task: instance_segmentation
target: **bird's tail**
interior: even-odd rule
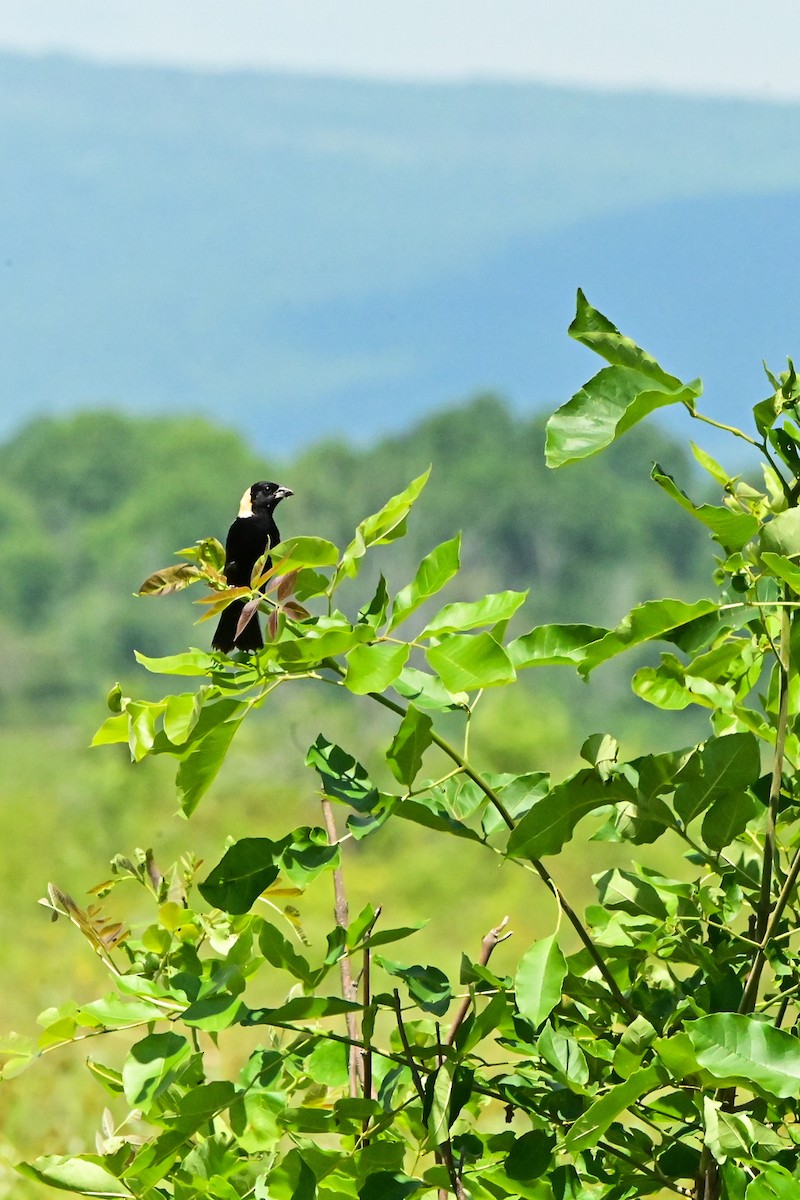
[[[236,631],[245,603],[241,600],[235,600],[222,611],[212,642],[212,647],[225,653],[230,653],[234,648],[244,651],[255,651],[264,646],[258,615],[254,614],[237,639]]]

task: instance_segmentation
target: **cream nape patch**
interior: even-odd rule
[[[239,510],[237,514],[239,518],[245,518],[253,515],[251,488],[248,488],[241,498]]]

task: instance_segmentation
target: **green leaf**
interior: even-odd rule
[[[180,654],[158,658],[151,658],[134,650],[136,661],[152,673],[164,675],[197,676],[202,676],[218,669],[219,664],[208,652],[198,649],[192,649]]]
[[[439,545],[421,561],[413,581],[398,593],[393,604],[389,630],[394,629],[428,599],[440,591],[458,572],[460,565],[460,554],[461,536],[459,532],[454,538]]]
[[[538,626],[529,633],[510,642],[507,649],[515,668],[520,669],[534,666],[579,664],[584,661],[588,647],[604,638],[610,632],[605,628],[579,624],[551,625]]]
[[[746,1192],[746,1200],[796,1200],[798,1183],[797,1178],[785,1168],[777,1164],[771,1163],[761,1167],[761,1173],[748,1184]]]
[[[779,578],[788,584],[796,594],[800,594],[800,565],[793,563],[787,558],[778,554],[765,551],[761,556],[763,563]]]
[[[363,813],[368,812],[378,804],[380,796],[363,766],[343,749],[320,734],[306,755],[306,765],[314,768],[319,776],[324,794],[330,798],[343,802]]]
[[[579,1089],[584,1088],[589,1079],[589,1070],[586,1057],[578,1042],[573,1038],[567,1037],[547,1024],[537,1040],[537,1051],[551,1066]]]
[[[554,1134],[550,1134],[540,1129],[533,1129],[515,1138],[504,1164],[506,1175],[513,1180],[525,1181],[541,1178],[551,1165],[556,1138]]]
[[[380,1171],[369,1175],[364,1182],[359,1190],[358,1195],[359,1200],[403,1200],[417,1191],[423,1186],[422,1182],[400,1173]]]
[[[400,782],[410,787],[421,768],[423,756],[431,744],[432,719],[426,714],[420,713],[414,706],[410,704],[386,755],[389,767]]]
[[[475,634],[450,634],[443,637],[440,643],[427,649],[426,656],[431,667],[439,676],[445,688],[452,693],[477,689],[512,682],[516,677],[514,668],[504,648],[487,632]]]
[[[523,955],[518,966],[515,982],[517,1006],[521,1014],[535,1026],[541,1025],[560,1001],[562,986],[567,973],[567,964],[556,939],[553,935],[535,942]]]
[[[375,633],[385,621],[389,603],[389,595],[385,578],[380,574],[376,590],[368,605],[361,609],[359,613],[359,624],[366,624]]]
[[[124,1184],[106,1168],[101,1157],[92,1155],[75,1156],[43,1156],[29,1163],[18,1163],[16,1169],[23,1176],[55,1188],[86,1196],[107,1197],[129,1197],[133,1195]]]
[[[695,459],[708,473],[720,487],[725,488],[731,483],[731,475],[709,454],[692,441],[690,444],[693,455]]]
[[[639,1015],[632,1022],[625,1031],[617,1045],[614,1053],[613,1064],[614,1069],[622,1078],[627,1078],[638,1068],[645,1053],[652,1044],[656,1037],[656,1029],[645,1016]]]
[[[404,532],[404,522],[411,508],[427,482],[430,473],[429,469],[410,483],[407,488],[390,499],[379,512],[361,522],[357,528],[353,540],[344,552],[334,579],[334,587],[343,576],[353,577],[359,572],[360,560],[371,546],[384,544],[393,540]]]
[[[466,692],[459,692],[452,694],[446,690],[439,677],[412,667],[406,666],[395,681],[393,685],[395,691],[405,698],[410,700],[419,708],[424,708],[436,711],[451,711],[457,708],[463,708],[468,702],[469,698]]]
[[[740,792],[756,783],[761,769],[758,739],[752,733],[742,732],[710,739],[699,751],[692,755],[676,776],[674,808],[687,824],[717,800],[732,793]],[[724,826],[720,825],[720,836]]]
[[[250,1009],[242,1018],[240,1022],[243,1026],[268,1025],[289,1026],[296,1022],[313,1020],[330,1016],[339,1016],[352,1012],[362,1012],[362,1007],[336,996],[296,996],[277,1008]]]
[[[146,1110],[175,1080],[192,1052],[190,1044],[184,1037],[171,1032],[150,1035],[133,1046],[123,1066],[122,1079],[126,1099],[131,1106]]]
[[[446,975],[438,967],[417,965],[407,966],[391,962],[380,956],[375,956],[375,961],[390,975],[403,979],[413,1000],[426,1012],[431,1012],[438,1016],[444,1016],[452,999],[452,991]]]
[[[800,509],[794,507],[779,513],[763,526],[760,537],[760,547],[762,554],[766,552],[791,559],[800,556]]]
[[[650,475],[655,482],[683,508],[709,529],[716,540],[729,551],[738,551],[755,536],[760,526],[758,518],[748,513],[732,510],[726,507],[706,504],[696,505],[677,486],[672,477],[664,473],[659,464],[655,464]]]
[[[451,834],[472,841],[482,841],[480,835],[469,826],[453,818],[437,800],[435,796],[431,797],[420,796],[414,799],[405,799],[396,805],[393,811],[396,816],[439,832]]]
[[[586,676],[599,665],[627,649],[652,641],[665,640],[686,649],[693,649],[693,636],[696,631],[700,637],[705,629],[705,619],[713,616],[715,621],[718,608],[717,602],[710,600],[701,600],[690,603],[672,599],[664,599],[646,602],[632,609],[616,628],[588,646],[579,667],[580,674]]]
[[[716,1013],[687,1023],[685,1028],[699,1064],[717,1080],[724,1081],[726,1086],[740,1085],[768,1096],[782,1099],[800,1096],[800,1041],[795,1037],[752,1016],[733,1013]]]
[[[635,791],[629,782],[621,777],[604,782],[594,769],[585,769],[555,787],[529,810],[509,836],[507,851],[510,857],[534,859],[559,853],[564,844],[569,840],[582,817],[599,808],[623,802],[634,804]]]
[[[126,744],[128,740],[129,721],[126,711],[106,719],[101,725],[92,738],[91,747],[112,744]]]
[[[749,821],[753,819],[763,808],[748,792],[732,792],[714,801],[705,815],[702,825],[702,837],[705,844],[712,850],[721,850],[743,833]]]
[[[339,551],[333,543],[321,537],[299,536],[284,540],[271,549],[271,555],[277,571],[283,576],[291,571],[307,567],[315,568],[335,565],[338,559]]]
[[[589,456],[605,447],[654,410],[667,404],[684,403],[692,409],[703,388],[698,379],[687,385],[665,372],[656,361],[630,339],[622,335],[611,322],[589,304],[583,292],[578,290],[576,316],[569,329],[571,336],[606,359],[612,365],[603,369],[549,419],[547,426],[546,461],[549,467],[558,467]]]
[[[176,746],[181,746],[187,741],[198,721],[200,715],[202,703],[202,695],[196,693],[171,694],[167,699],[163,719],[164,733],[171,743]]]
[[[361,695],[384,692],[395,680],[403,668],[409,656],[410,648],[407,644],[396,645],[388,642],[377,642],[372,644],[356,646],[347,656],[347,673],[343,683],[353,694]]]
[[[199,892],[209,904],[231,914],[242,914],[248,912],[255,901],[277,878],[280,868],[280,856],[286,845],[286,840],[277,843],[265,838],[244,838],[233,844],[203,882],[199,884]]]
[[[657,1066],[649,1066],[633,1073],[628,1079],[617,1085],[590,1106],[575,1122],[565,1138],[565,1149],[573,1155],[594,1147],[609,1127],[619,1116],[642,1096],[663,1084],[663,1074]]]
[[[528,592],[506,591],[500,593],[489,594],[477,602],[461,602],[445,605],[431,620],[419,636],[422,638],[434,636],[439,637],[445,633],[461,632],[509,620],[517,611],[527,598]]]
[[[180,809],[186,816],[190,816],[215,779],[224,761],[226,754],[244,716],[245,708],[240,706],[240,717],[222,722],[213,728],[199,740],[187,743],[188,747],[180,762],[176,776],[176,788]]]
[[[266,961],[278,969],[285,969],[306,985],[313,988],[316,978],[316,973],[305,958],[297,952],[291,942],[273,925],[264,920],[259,931],[259,947]]]
[[[318,617],[305,621],[298,632],[286,627],[280,639],[270,647],[278,664],[290,670],[321,664],[327,658],[345,653],[361,641],[369,638],[370,630],[365,624],[354,628],[339,614],[329,617]]]

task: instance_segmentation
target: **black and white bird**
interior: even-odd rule
[[[253,567],[257,560],[280,541],[280,535],[274,520],[274,509],[283,498],[293,495],[291,488],[268,481],[260,481],[251,485],[242,496],[238,515],[230,527],[226,540],[226,557],[224,572],[227,583],[235,587],[250,587]],[[222,613],[211,644],[216,649],[228,653],[234,648],[245,651],[255,651],[264,646],[258,615],[254,614],[237,638],[236,631],[246,601],[236,599]],[[266,566],[272,565],[267,558]]]

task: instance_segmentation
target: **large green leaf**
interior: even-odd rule
[[[764,808],[747,791],[727,793],[714,801],[704,816],[701,830],[704,843],[712,850],[721,850],[743,833],[747,825]]]
[[[321,733],[307,753],[306,764],[317,771],[325,795],[349,805],[360,812],[369,812],[378,803],[380,796],[362,764],[337,745],[329,741]]]
[[[459,532],[454,538],[439,545],[421,561],[413,581],[397,593],[393,605],[389,629],[393,629],[414,612],[421,604],[441,590],[449,580],[457,574],[460,566],[460,554],[461,536]]]
[[[588,647],[604,638],[610,631],[604,628],[580,624],[551,624],[537,627],[527,634],[515,639],[508,644],[507,649],[515,668],[520,669],[535,666],[580,664],[585,660]]]
[[[746,1200],[796,1200],[798,1193],[798,1178],[785,1168],[776,1163],[771,1163],[762,1167],[761,1173],[748,1184],[746,1192]]]
[[[733,793],[740,793],[758,780],[761,767],[758,739],[751,732],[741,732],[710,739],[702,748],[689,759],[676,776],[675,809],[687,824],[716,801]],[[721,809],[716,816],[720,819],[719,833],[722,837],[723,822]]]
[[[278,876],[280,869],[280,857],[286,847],[286,839],[276,842],[263,838],[244,838],[233,844],[203,882],[199,884],[199,890],[204,899],[213,906],[231,914],[242,914],[248,912],[257,898]]]
[[[393,684],[394,690],[417,706],[435,711],[448,711],[464,707],[469,699],[467,693],[462,691],[452,694],[446,690],[438,676],[406,665]]]
[[[85,1196],[102,1197],[129,1197],[133,1194],[123,1183],[106,1168],[101,1157],[92,1155],[75,1156],[43,1156],[29,1163],[17,1163],[16,1170],[24,1176],[54,1188]]]
[[[429,664],[438,674],[445,688],[452,693],[468,691],[511,682],[515,677],[515,670],[505,649],[486,631],[476,634],[463,634],[457,633],[445,635],[438,644],[427,649],[426,654]]]
[[[764,564],[779,578],[788,584],[796,594],[800,594],[800,566],[784,556],[773,552],[763,551],[761,557]]]
[[[176,777],[178,801],[182,812],[188,817],[193,813],[201,799],[213,782],[221,767],[231,743],[239,727],[245,711],[241,705],[239,718],[218,724],[200,740],[189,742],[187,751],[181,758]]]
[[[634,804],[636,797],[635,790],[627,780],[619,777],[605,782],[594,769],[585,769],[555,787],[542,799],[533,805],[509,836],[507,852],[513,858],[537,859],[547,855],[558,854],[563,846],[571,837],[579,821],[589,813],[599,808],[623,802]]]
[[[520,1013],[535,1026],[542,1024],[561,999],[561,989],[567,973],[567,964],[554,934],[535,943],[523,954],[518,966],[515,981],[517,1007]]]
[[[702,390],[699,380],[686,384],[664,371],[656,361],[629,338],[623,336],[611,322],[589,304],[583,292],[578,290],[576,316],[569,329],[570,335],[606,359],[611,365],[603,369],[549,419],[547,426],[546,459],[548,467],[557,467],[585,458],[599,451],[653,411],[665,405],[679,403],[692,407]]]
[[[636,607],[612,630],[586,625],[543,625],[509,643],[507,650],[516,669],[553,664],[573,664],[585,677],[600,664],[631,648],[651,641],[666,640],[691,650],[709,636],[710,628],[716,624],[718,605],[712,599],[689,603],[671,598],[646,602]]]
[[[151,658],[134,650],[134,655],[137,661],[149,671],[158,674],[166,674],[186,676],[203,676],[218,668],[219,664],[216,659],[206,651],[194,648],[186,652],[175,655],[157,658]]]
[[[391,686],[404,667],[410,652],[410,647],[404,643],[399,645],[389,642],[376,642],[371,644],[357,646],[347,655],[347,671],[344,681],[346,687],[352,692],[359,695],[374,693],[381,693]]]
[[[331,542],[321,537],[297,536],[281,542],[271,549],[273,562],[282,575],[301,568],[329,566],[336,564],[339,553],[338,548]]]
[[[122,1078],[126,1099],[131,1106],[146,1111],[151,1105],[173,1082],[192,1053],[190,1044],[184,1037],[172,1032],[150,1034],[133,1046],[123,1066]]]
[[[781,1099],[800,1096],[800,1041],[790,1034],[752,1016],[734,1013],[716,1013],[688,1022],[685,1027],[699,1064],[716,1079],[725,1082],[726,1086],[740,1085],[769,1096]]]
[[[659,465],[655,464],[651,473],[653,480],[686,511],[707,527],[718,542],[729,551],[738,551],[756,535],[760,524],[757,518],[751,514],[732,510],[726,507],[703,504],[697,505],[677,487],[672,477],[663,472]]]
[[[763,527],[760,537],[760,550],[791,559],[797,558],[800,554],[800,508],[793,507],[779,513]]]
[[[565,1139],[565,1147],[569,1153],[576,1154],[595,1146],[608,1128],[622,1113],[645,1094],[658,1088],[663,1082],[663,1074],[657,1066],[650,1066],[635,1072],[596,1101],[576,1120]]]
[[[409,706],[386,755],[389,767],[398,780],[410,787],[420,770],[424,753],[431,744],[432,721],[428,715],[418,711],[413,705]]]
[[[440,636],[445,633],[460,632],[509,620],[517,611],[527,598],[528,592],[506,591],[500,593],[490,594],[475,602],[459,602],[444,606],[427,625],[419,637]]]
[[[368,1175],[358,1192],[358,1200],[404,1200],[424,1186],[421,1182],[401,1173],[385,1171],[379,1171]]]

